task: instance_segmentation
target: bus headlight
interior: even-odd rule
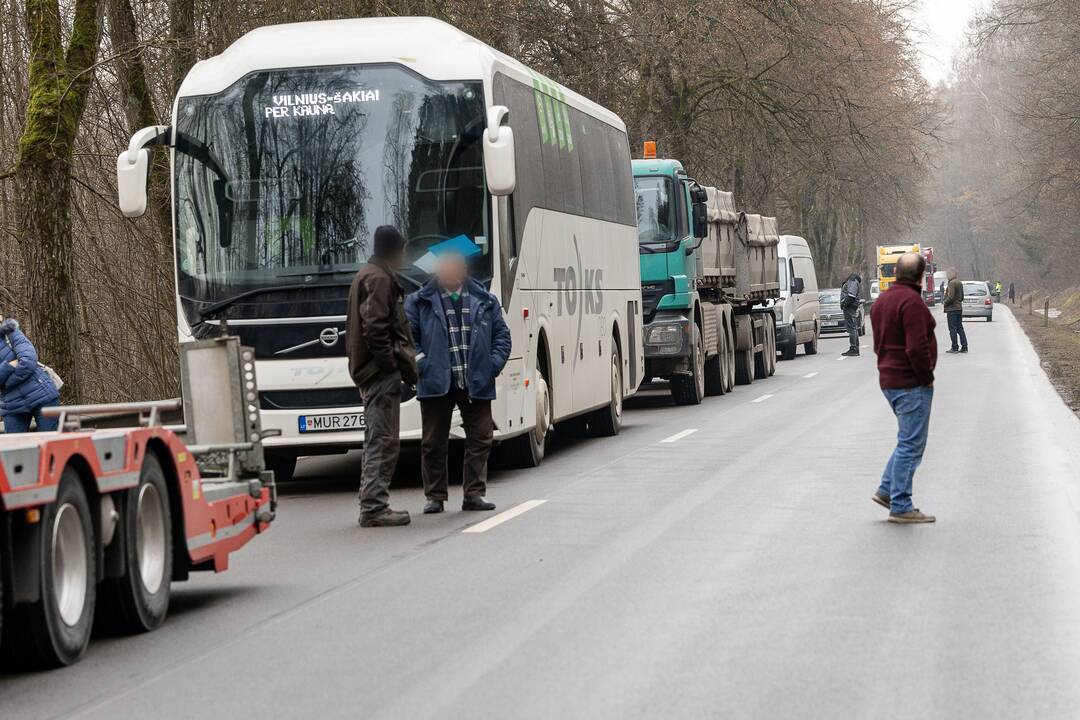
[[[645,342],[649,345],[676,345],[680,343],[681,329],[679,325],[668,324],[666,325],[658,325],[650,328]]]

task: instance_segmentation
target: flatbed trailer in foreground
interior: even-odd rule
[[[255,389],[254,372],[246,369],[252,354],[233,337],[186,345],[182,351],[184,400],[56,408],[47,411],[62,418],[59,432],[0,435],[0,598],[4,655],[19,665],[43,667],[71,664],[85,652],[96,617],[129,632],[151,631],[164,621],[169,603],[171,581],[186,580],[191,571],[228,569],[229,555],[268,527],[274,516],[276,500],[272,474],[263,469],[258,413],[249,413],[245,399]],[[189,424],[162,426],[163,413],[182,409]],[[229,387],[215,387],[215,375],[204,372],[211,365],[232,370],[219,376]]]

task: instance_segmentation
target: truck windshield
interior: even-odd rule
[[[397,65],[277,69],[250,74],[219,94],[179,99],[176,124],[175,213],[178,290],[190,321],[204,305],[259,288],[283,287],[283,293],[260,293],[228,313],[232,317],[282,317],[302,314],[295,304],[325,297],[344,313],[343,283],[370,256],[372,231],[383,223],[395,226],[407,237],[409,262],[422,257],[433,243],[464,234],[483,251],[474,260],[473,276],[485,283],[491,276],[489,209],[482,165],[484,106],[481,82],[431,82]],[[424,272],[411,265],[403,271],[410,286],[424,280]]]
[[[677,240],[676,233],[675,205],[672,190],[673,184],[670,178],[661,176],[635,177],[637,221],[639,240],[640,244],[667,243]]]

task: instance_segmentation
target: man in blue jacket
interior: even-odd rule
[[[459,409],[466,436],[463,473],[463,510],[492,511],[496,505],[485,500],[487,468],[494,428],[490,403],[495,397],[495,380],[507,362],[511,349],[511,337],[498,299],[468,275],[466,258],[457,250],[446,250],[438,256],[434,274],[421,289],[408,296],[405,307],[416,346],[419,375],[417,388],[422,420],[422,473],[427,501],[423,513],[440,513],[448,496],[447,456],[452,417],[455,408]]]

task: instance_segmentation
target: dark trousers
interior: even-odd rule
[[[400,445],[400,424],[401,378],[397,372],[377,377],[364,386],[359,388],[364,402],[364,418],[366,424],[361,485],[359,496],[362,514],[369,517],[376,516],[389,508],[389,488],[398,460]]]
[[[463,492],[466,497],[474,496],[481,497],[486,494],[487,463],[493,441],[494,425],[491,414],[491,402],[487,400],[470,400],[464,391],[455,389],[445,396],[420,399],[422,422],[422,473],[426,498],[444,501],[448,499],[448,477],[447,458],[452,418],[455,407],[459,409],[466,436],[463,469]]]
[[[855,307],[847,307],[843,309],[846,329],[849,337],[850,349],[857,352],[859,348],[858,319],[858,306]]]
[[[955,350],[960,348],[968,348],[968,342],[963,325],[962,310],[946,313],[951,344],[951,349]],[[958,336],[960,345],[958,348]]]

